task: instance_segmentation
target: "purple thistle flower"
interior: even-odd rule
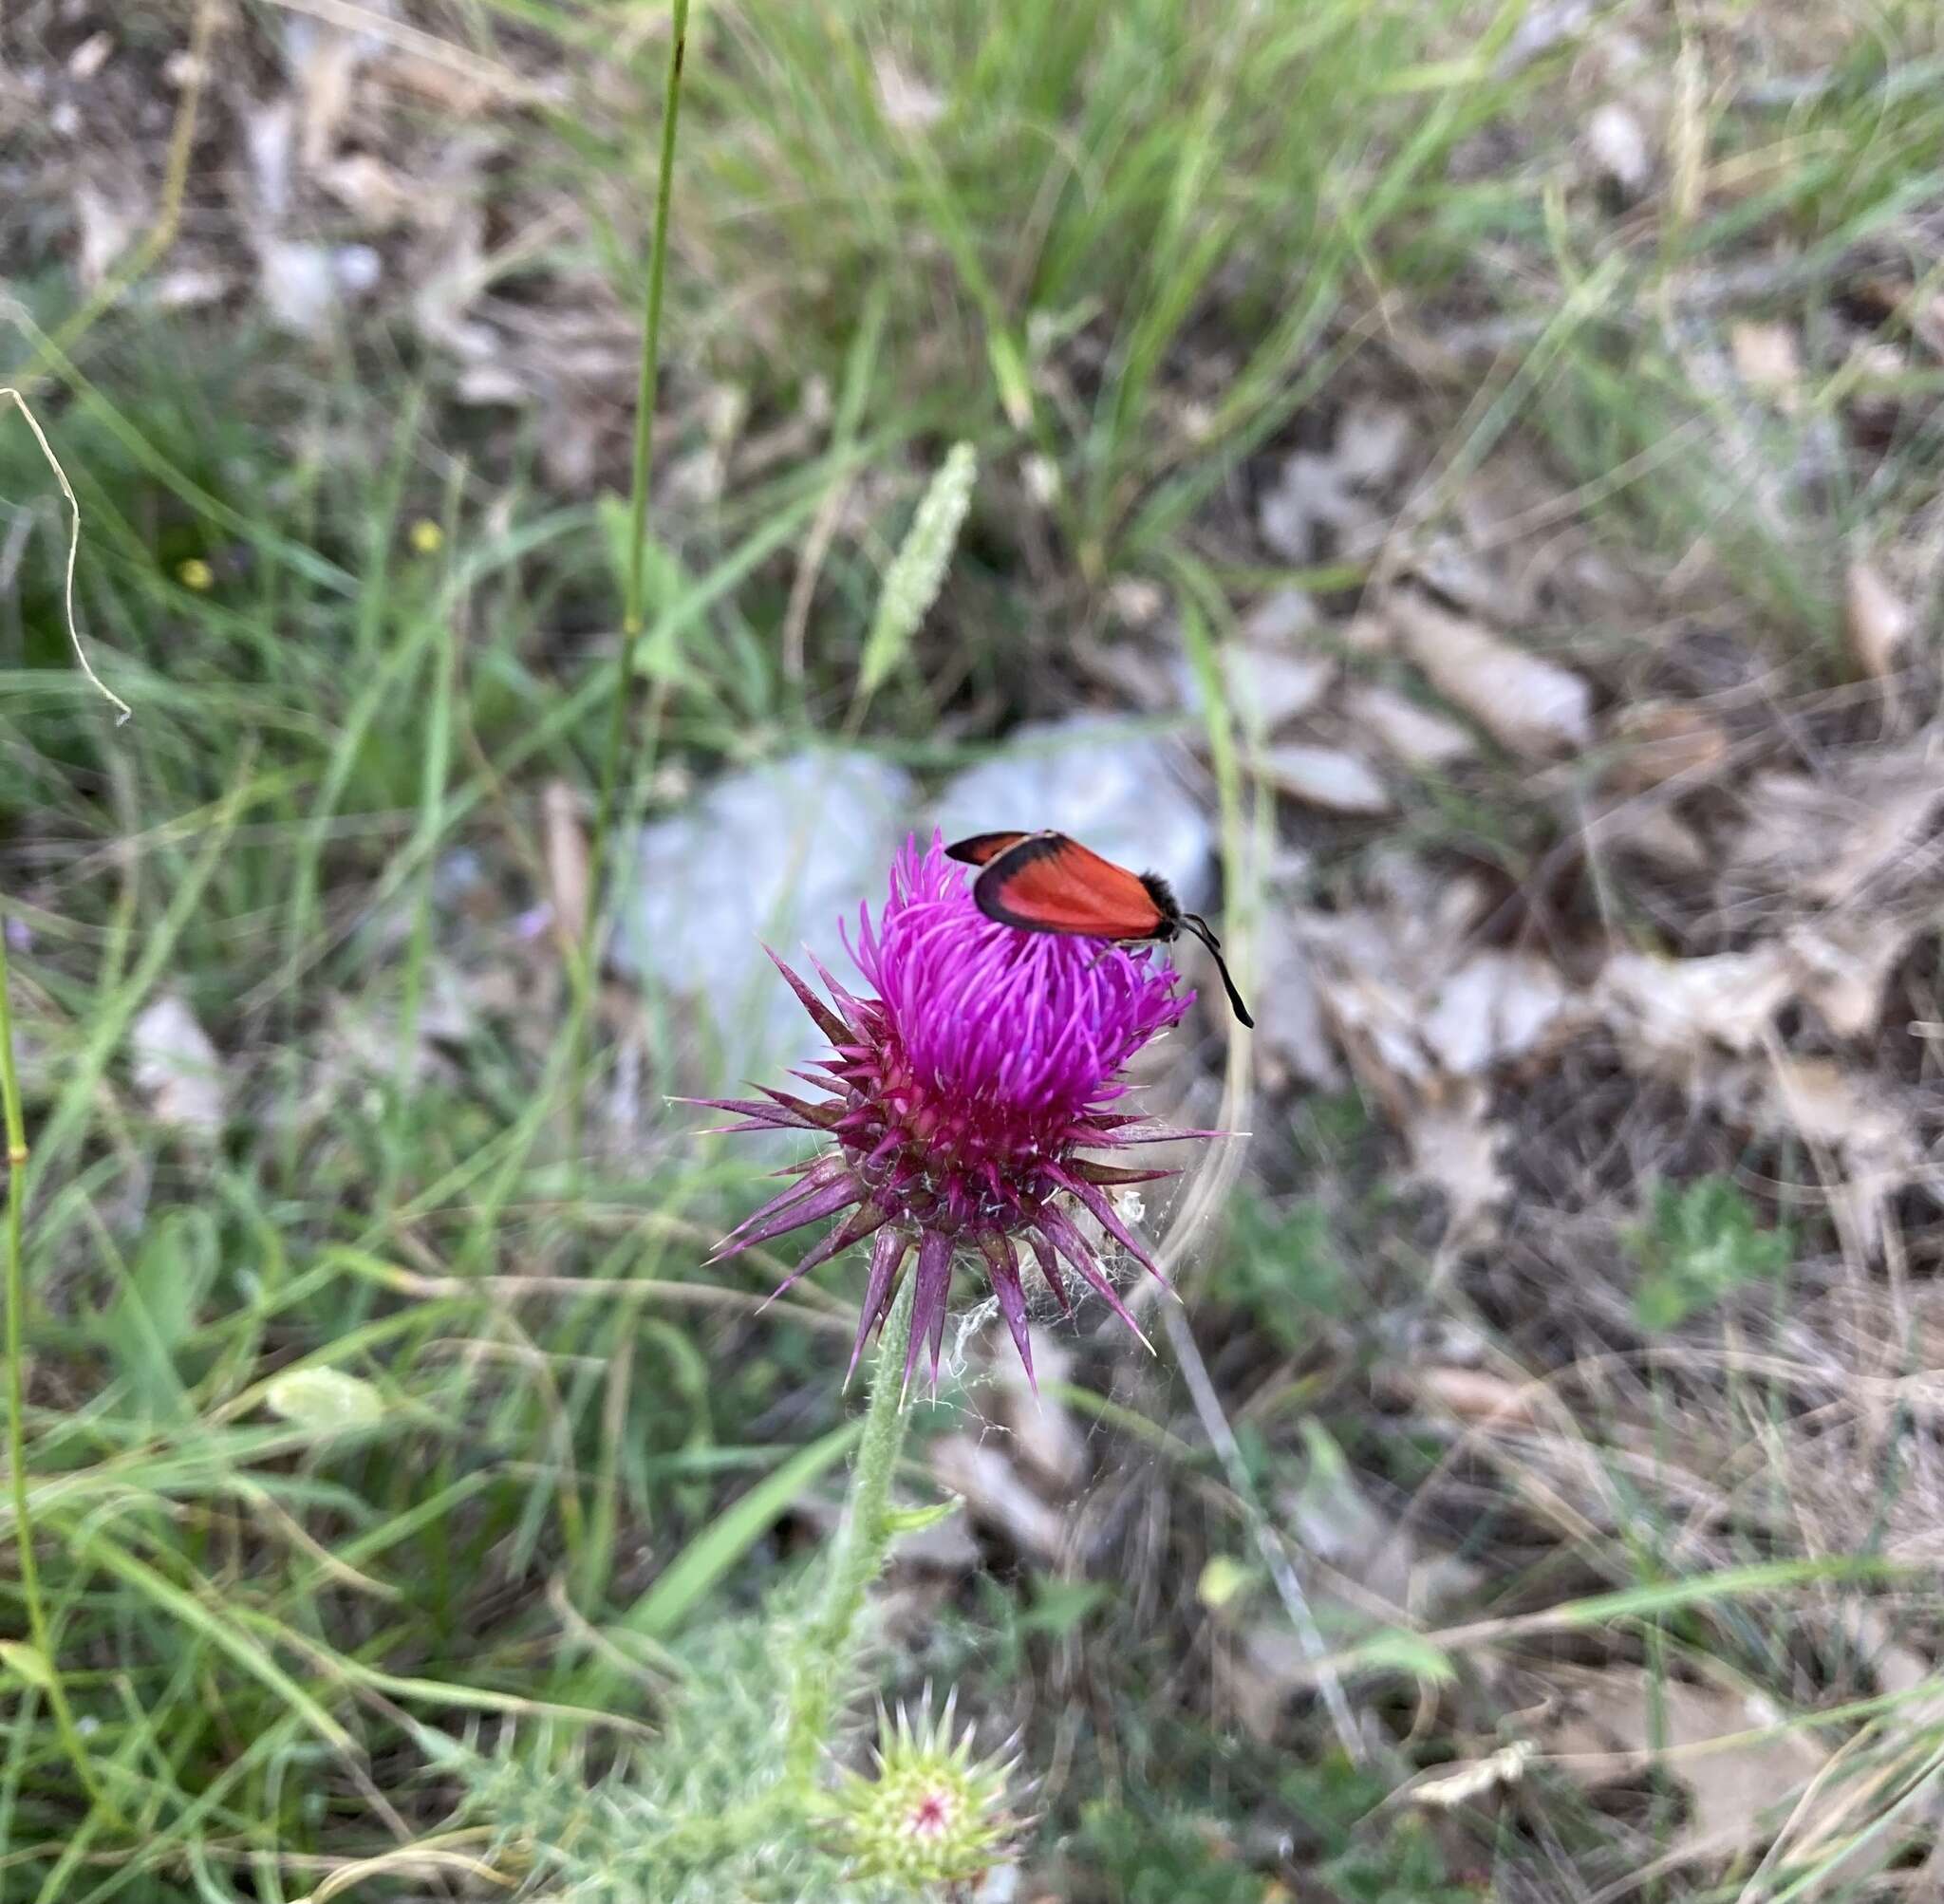
[[[1193,998],[1146,946],[1134,951],[1092,939],[1024,931],[985,918],[937,834],[925,851],[909,840],[891,868],[888,897],[875,928],[862,906],[854,961],[878,996],[859,999],[813,958],[829,1003],[778,959],[776,963],[832,1048],[813,1068],[794,1073],[822,1095],[811,1099],[762,1087],[762,1100],[698,1100],[743,1119],[725,1130],[805,1129],[835,1140],[827,1154],[785,1171],[796,1181],[745,1221],[714,1253],[716,1261],[832,1215],[842,1218],[798,1262],[781,1288],[866,1237],[874,1239],[851,1371],[871,1330],[882,1327],[908,1258],[915,1252],[916,1300],[904,1376],[908,1384],[921,1340],[928,1340],[935,1385],[954,1263],[976,1257],[1032,1377],[1020,1245],[1026,1245],[1060,1307],[1071,1316],[1062,1260],[1136,1329],[1074,1215],[1080,1210],[1158,1278],[1161,1272],[1109,1201],[1112,1188],[1171,1174],[1108,1165],[1084,1153],[1180,1135],[1112,1108],[1128,1091],[1121,1070],[1154,1034],[1177,1022]]]

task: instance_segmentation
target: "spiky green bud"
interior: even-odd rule
[[[1013,1760],[974,1756],[972,1726],[953,1738],[954,1692],[934,1720],[928,1688],[915,1716],[901,1706],[894,1721],[880,1708],[879,1738],[870,1773],[848,1772],[832,1798],[836,1843],[858,1878],[887,1880],[913,1887],[963,1884],[976,1880],[1006,1857],[1020,1825],[1006,1804]]]

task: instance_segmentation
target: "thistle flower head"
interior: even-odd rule
[[[985,918],[936,834],[925,850],[909,841],[892,868],[888,897],[876,921],[861,906],[853,959],[877,996],[859,999],[817,962],[828,1001],[779,960],[777,966],[831,1045],[830,1055],[797,1074],[820,1094],[809,1098],[764,1088],[761,1100],[705,1100],[741,1119],[732,1129],[804,1129],[833,1140],[825,1154],[792,1169],[795,1182],[747,1220],[717,1251],[718,1260],[829,1216],[842,1218],[798,1263],[784,1286],[856,1241],[875,1238],[852,1367],[871,1328],[881,1326],[909,1257],[917,1282],[906,1379],[927,1340],[935,1383],[955,1261],[976,1260],[985,1275],[1031,1376],[1020,1248],[1027,1247],[1061,1308],[1072,1312],[1060,1267],[1065,1263],[1133,1326],[1075,1216],[1082,1214],[1157,1276],[1161,1274],[1110,1201],[1111,1190],[1168,1173],[1115,1167],[1090,1153],[1172,1135],[1116,1107],[1128,1091],[1122,1068],[1152,1036],[1178,1021],[1192,998],[1153,954],[1078,937],[1027,932]]]
[[[1002,1859],[1019,1826],[1005,1805],[1011,1761],[974,1757],[972,1727],[953,1739],[954,1693],[934,1720],[928,1689],[916,1717],[901,1707],[894,1722],[880,1709],[880,1733],[871,1773],[847,1772],[833,1799],[838,1843],[858,1877],[883,1879],[911,1887],[971,1883]]]

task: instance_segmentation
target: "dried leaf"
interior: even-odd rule
[[[111,196],[85,180],[74,190],[74,215],[78,235],[77,271],[83,285],[90,289],[98,289],[141,233],[148,214],[140,203],[128,196]]]
[[[1251,756],[1252,769],[1277,790],[1310,805],[1343,813],[1373,814],[1390,812],[1394,804],[1388,790],[1367,763],[1344,750],[1291,742],[1274,745]]]
[[[1861,1037],[1874,1032],[1879,1022],[1884,990],[1890,975],[1916,935],[1916,929],[1885,912],[1825,917],[1790,928],[1785,941],[1801,998],[1818,1013],[1833,1036],[1840,1038]]]
[[[1540,1734],[1545,1752],[1566,1756],[1560,1769],[1598,1786],[1631,1766],[1614,1767],[1611,1755],[1621,1754],[1640,1769],[1656,1764],[1679,1780],[1690,1794],[1689,1817],[1668,1849],[1676,1857],[1714,1856],[1760,1841],[1785,1817],[1789,1802],[1827,1762],[1827,1755],[1801,1729],[1777,1729],[1777,1715],[1760,1699],[1720,1688],[1663,1679],[1656,1687],[1640,1668],[1619,1667],[1576,1676],[1572,1709]],[[1596,1754],[1602,1763],[1581,1767],[1570,1760]]]
[[[83,41],[68,57],[66,66],[68,76],[76,82],[84,83],[96,77],[106,64],[115,49],[114,38],[106,31],[97,31]]]
[[[1730,350],[1737,375],[1750,392],[1773,403],[1785,415],[1794,415],[1800,407],[1803,395],[1803,368],[1796,335],[1791,326],[1773,322],[1741,322],[1731,327],[1729,336]]]
[[[1925,736],[1908,747],[1851,759],[1819,778],[1781,772],[1758,775],[1747,793],[1748,821],[1729,850],[1729,870],[1761,889],[1822,905],[1847,903],[1921,868],[1924,859],[1912,851],[1944,800],[1944,765],[1931,757],[1934,741]]]
[[[1793,975],[1782,947],[1771,943],[1742,952],[1682,960],[1660,959],[1631,951],[1617,952],[1606,963],[1596,989],[1598,1005],[1616,1030],[1654,1066],[1687,1076],[1709,1061],[1710,1051],[1747,1055],[1760,1043],[1794,987]]]
[[[1325,1027],[1323,1009],[1311,959],[1301,943],[1294,923],[1284,912],[1273,911],[1262,921],[1257,953],[1257,975],[1249,999],[1257,1021],[1256,1047],[1258,1057],[1269,1067],[1265,1081],[1274,1087],[1280,1071],[1323,1090],[1340,1090],[1345,1079]]]
[[[217,1052],[185,1002],[175,994],[162,994],[137,1017],[129,1034],[134,1079],[159,1123],[191,1137],[209,1139],[219,1133],[225,1120],[223,1082]]]
[[[1600,816],[1598,831],[1598,846],[1610,851],[1631,851],[1663,868],[1681,872],[1700,871],[1710,864],[1708,849],[1700,835],[1664,804],[1629,801]]]
[[[314,172],[328,159],[337,142],[339,129],[349,107],[359,68],[377,44],[370,36],[304,19],[293,21],[286,42],[300,99],[299,157],[305,172]]]
[[[318,174],[319,183],[368,231],[383,231],[408,222],[418,206],[418,195],[411,183],[376,154],[359,151],[323,164]]]
[[[1028,1330],[1039,1386],[1036,1392],[1009,1341],[995,1357],[993,1368],[996,1389],[994,1414],[1010,1438],[1007,1446],[1036,1479],[1064,1498],[1075,1493],[1091,1470],[1085,1436],[1070,1409],[1059,1400],[1056,1391],[1070,1376],[1073,1359],[1061,1339],[1033,1327]]]
[[[1345,711],[1355,722],[1369,729],[1387,751],[1407,766],[1423,770],[1438,770],[1474,755],[1477,749],[1471,736],[1458,724],[1417,704],[1405,696],[1379,685],[1365,685],[1353,690],[1344,699]]]
[[[1850,565],[1846,581],[1845,627],[1852,657],[1865,677],[1881,681],[1897,672],[1900,655],[1914,628],[1914,618],[1908,607],[1892,590],[1873,565],[1860,560]]]
[[[1496,1161],[1506,1132],[1487,1118],[1488,1099],[1482,1086],[1467,1081],[1415,1108],[1403,1130],[1411,1153],[1412,1175],[1444,1193],[1448,1208],[1447,1241],[1467,1233],[1510,1194],[1510,1185]]]
[[[1536,1401],[1529,1388],[1485,1370],[1452,1365],[1438,1365],[1414,1370],[1409,1383],[1421,1401],[1467,1421],[1482,1422],[1504,1429],[1534,1426],[1537,1420]]]
[[[321,244],[266,236],[257,242],[258,291],[268,314],[279,327],[303,337],[327,336],[343,306],[342,289],[333,252]]]
[[[931,1448],[932,1470],[940,1485],[964,1497],[969,1513],[1002,1531],[1020,1550],[1044,1562],[1057,1559],[1065,1540],[1066,1518],[1029,1487],[1001,1448],[962,1433],[939,1438]]]
[[[1500,1786],[1515,1783],[1523,1777],[1526,1765],[1536,1749],[1529,1741],[1515,1741],[1484,1760],[1472,1762],[1410,1786],[1404,1795],[1413,1803],[1443,1810],[1470,1804]]]
[[[1265,737],[1314,707],[1329,690],[1336,672],[1335,663],[1326,657],[1287,654],[1268,645],[1243,644],[1224,648],[1221,658],[1230,703],[1246,733]]]
[[[1281,558],[1299,565],[1313,562],[1330,551],[1353,551],[1373,540],[1383,517],[1355,489],[1352,477],[1332,454],[1299,450],[1285,458],[1275,484],[1263,493],[1259,504],[1258,526],[1264,544]]]
[[[385,1412],[382,1393],[372,1383],[327,1366],[293,1370],[271,1379],[263,1391],[265,1403],[274,1413],[321,1437],[370,1426],[381,1420]]]
[[[1269,647],[1287,647],[1316,629],[1320,620],[1312,597],[1299,588],[1286,588],[1273,590],[1254,604],[1242,620],[1242,631],[1248,644]]]
[[[556,927],[568,944],[578,945],[586,930],[591,882],[588,843],[582,825],[579,797],[565,780],[551,780],[542,795],[545,861],[550,901]]]
[[[1331,454],[1339,473],[1351,482],[1365,488],[1377,488],[1394,479],[1401,472],[1415,432],[1411,415],[1402,405],[1371,400],[1353,401],[1338,420]]]
[[[1307,1416],[1300,1422],[1308,1461],[1300,1485],[1280,1496],[1280,1513],[1302,1548],[1395,1608],[1408,1609],[1416,1551],[1410,1526],[1380,1508],[1362,1486],[1340,1447],[1317,1419]]]
[[[1441,695],[1474,717],[1506,747],[1528,757],[1542,757],[1585,747],[1592,737],[1590,686],[1578,675],[1509,644],[1473,621],[1450,613],[1415,591],[1406,589],[1391,595],[1385,606],[1409,653]]]
[[[1922,1165],[1923,1153],[1909,1118],[1900,1113],[1876,1078],[1851,1073],[1830,1060],[1783,1058],[1772,1067],[1766,1095],[1767,1120],[1772,1127],[1791,1129],[1837,1165],[1841,1178],[1826,1186],[1839,1225],[1857,1248],[1873,1254],[1881,1242],[1885,1200],[1908,1184]]]
[[[1619,791],[1632,793],[1646,792],[1676,777],[1701,779],[1728,758],[1729,739],[1720,724],[1692,705],[1665,700],[1647,700],[1628,706],[1615,720],[1612,734],[1617,751],[1608,779]]]
[[[1567,984],[1556,966],[1539,954],[1488,949],[1471,955],[1441,982],[1422,1018],[1421,1036],[1445,1072],[1454,1076],[1478,1076],[1497,1063],[1529,1055],[1559,1026],[1576,1017]]]

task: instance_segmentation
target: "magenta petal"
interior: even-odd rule
[[[980,1245],[987,1260],[989,1278],[1033,1391],[1037,1394],[1037,1379],[1034,1374],[1024,1297],[1016,1252],[1009,1239],[995,1233],[984,1233],[980,1237]]]
[[[847,1386],[856,1368],[865,1341],[873,1327],[880,1326],[892,1299],[899,1267],[910,1246],[910,1239],[901,1230],[888,1227],[880,1229],[873,1249],[867,1289],[861,1308],[858,1331],[845,1379]]]
[[[925,1231],[920,1241],[911,1325],[903,1380],[907,1391],[921,1343],[927,1335],[941,1335],[949,1295],[953,1248],[952,1239],[935,1231]]]
[[[757,1227],[725,1239],[709,1260],[712,1263],[722,1261],[745,1250],[855,1204],[867,1194],[866,1188],[846,1169],[840,1179],[818,1187],[812,1195],[788,1207]]]

